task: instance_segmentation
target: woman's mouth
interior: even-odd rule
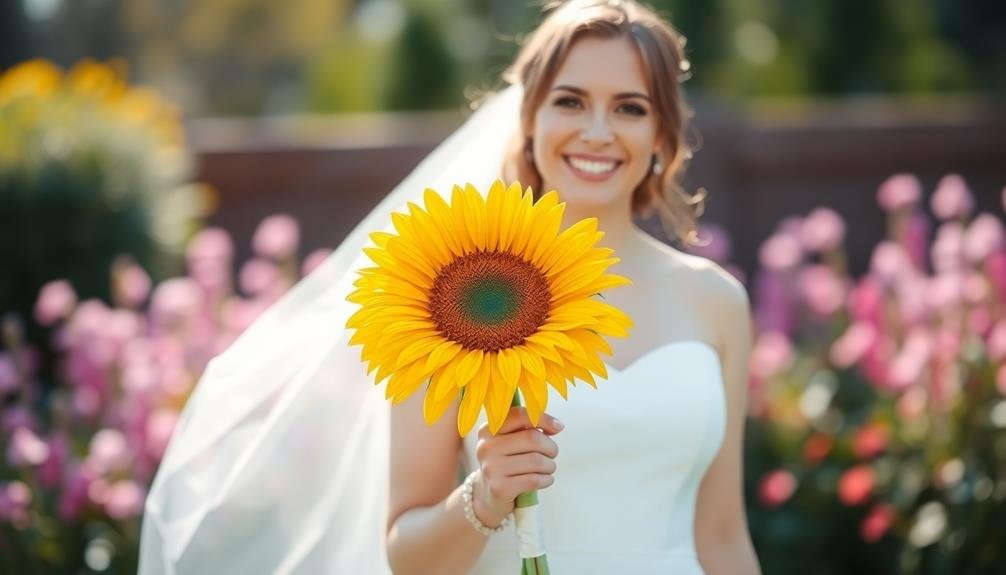
[[[611,159],[589,158],[579,156],[563,155],[562,157],[565,162],[577,176],[587,181],[596,182],[607,180],[617,169],[623,162]]]

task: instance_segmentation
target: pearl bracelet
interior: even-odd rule
[[[464,513],[466,518],[475,529],[487,537],[504,530],[508,525],[512,518],[512,513],[507,515],[499,526],[492,528],[486,526],[475,515],[473,503],[473,483],[478,469],[469,474],[463,483],[461,495],[464,502]]]

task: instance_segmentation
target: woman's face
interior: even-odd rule
[[[645,79],[642,60],[628,39],[584,37],[574,43],[535,115],[532,134],[534,160],[543,180],[543,191],[557,189],[563,201],[585,205],[602,205],[629,202],[632,192],[648,173],[657,145],[657,122]]]

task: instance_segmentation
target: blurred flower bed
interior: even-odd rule
[[[208,211],[211,196],[205,187],[191,182],[194,161],[186,146],[178,109],[150,89],[128,85],[122,62],[81,61],[66,73],[46,60],[29,60],[0,74],[0,258],[5,273],[0,274],[0,310],[27,313],[41,284],[56,278],[69,278],[80,293],[96,297],[109,296],[108,268],[118,253],[130,253],[137,261],[160,277],[171,262],[178,262],[185,240],[199,228],[201,216]]]
[[[263,220],[252,238],[255,257],[242,265],[234,283],[233,246],[229,235],[221,229],[204,229],[189,243],[186,255],[188,274],[153,285],[147,273],[129,258],[119,258],[112,269],[113,305],[92,298],[79,302],[73,287],[64,280],[51,281],[42,289],[33,311],[35,322],[51,328],[53,347],[58,350],[59,386],[47,390],[37,378],[39,354],[21,338],[21,324],[10,315],[3,325],[4,350],[0,354],[0,387],[3,460],[0,467],[0,571],[11,573],[79,573],[81,568],[116,573],[135,573],[142,503],[180,411],[209,359],[224,349],[267,307],[328,255],[328,250],[315,250],[302,262],[298,262],[299,228],[293,217],[278,215]]]
[[[299,227],[293,218],[279,214],[263,221],[253,239],[254,256],[235,272],[232,241],[223,229],[203,229],[182,249],[206,194],[186,182],[190,165],[174,112],[151,92],[127,86],[115,67],[84,63],[67,73],[36,60],[0,75],[0,225],[0,259],[14,271],[0,276],[0,297],[16,291],[2,282],[13,277],[32,287],[27,306],[0,299],[3,319],[0,360],[0,571],[14,573],[136,572],[142,503],[181,408],[207,363],[328,253],[319,249],[300,262]],[[783,222],[762,247],[762,266],[749,281],[758,336],[752,358],[744,469],[750,526],[766,573],[1006,573],[1006,357],[1006,245],[1000,214],[974,214],[973,199],[962,177],[946,176],[930,199],[933,220],[925,211],[923,190],[911,175],[896,175],[880,186],[877,198],[889,219],[889,237],[876,246],[868,273],[854,279],[847,270],[842,246],[846,223],[827,207]],[[183,252],[187,274],[155,283],[157,247]],[[713,242],[700,251],[742,276],[729,262],[729,237],[708,226]],[[24,336],[33,330],[47,336],[40,344]]]
[[[877,201],[888,217],[888,237],[874,248],[868,272],[858,279],[848,275],[842,245],[847,223],[827,207],[784,221],[760,249],[761,266],[752,286],[757,338],[751,359],[750,416],[746,440],[746,478],[751,530],[766,573],[917,573],[921,574],[1006,573],[1006,330],[1006,247],[1001,214],[973,214],[975,200],[959,175],[945,175],[929,198],[930,218],[925,211],[923,190],[915,176],[903,174],[889,178],[878,190]]]

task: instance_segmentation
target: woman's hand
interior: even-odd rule
[[[548,487],[554,483],[555,459],[558,453],[558,446],[549,436],[559,433],[564,426],[556,419],[545,412],[539,422],[541,429],[534,428],[524,407],[511,407],[507,417],[495,436],[490,433],[488,423],[479,427],[476,454],[481,469],[473,484],[473,504],[476,515],[483,524],[492,527],[501,524],[504,518],[514,509],[516,497],[522,493]]]

